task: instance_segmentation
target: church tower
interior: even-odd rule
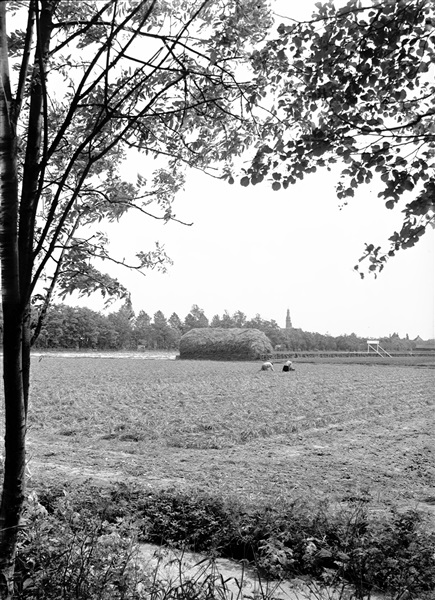
[[[288,329],[292,328],[292,324],[291,320],[290,313],[289,309],[287,309],[286,320],[286,324],[285,328]]]

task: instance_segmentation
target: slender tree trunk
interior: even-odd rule
[[[0,599],[10,599],[13,594],[13,581],[19,522],[23,510],[25,487],[25,454],[26,424],[30,377],[31,313],[30,294],[33,264],[33,244],[39,185],[44,105],[46,96],[45,89],[45,66],[47,62],[52,25],[52,16],[57,0],[42,0],[40,15],[36,13],[38,6],[34,1],[29,4],[29,24],[35,15],[38,19],[38,36],[35,62],[30,90],[30,107],[21,199],[18,194],[16,130],[20,99],[14,102],[10,88],[6,26],[6,2],[0,1],[0,197],[0,247],[2,298],[4,324],[3,333],[3,369],[5,405],[5,455],[2,493],[0,507]]]
[[[30,102],[25,161],[23,172],[23,179],[20,206],[18,248],[19,252],[20,286],[21,299],[23,303],[22,360],[22,375],[26,415],[28,406],[30,379],[31,317],[31,302],[30,293],[34,258],[33,253],[35,224],[40,192],[41,155],[44,115],[46,111],[46,66],[48,58],[52,27],[52,16],[58,0],[42,0],[40,14],[34,2],[29,8],[29,20],[31,20],[33,10],[38,18],[38,31],[35,62],[33,68],[30,92]]]
[[[25,478],[25,447],[26,419],[21,370],[22,312],[19,282],[18,235],[18,185],[16,155],[16,138],[12,99],[10,90],[5,21],[5,2],[0,2],[0,197],[0,250],[3,317],[3,371],[5,406],[5,450],[3,483],[0,510],[0,598],[5,599],[11,598],[13,593],[13,579],[18,530],[24,500]]]

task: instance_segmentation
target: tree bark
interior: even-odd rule
[[[56,5],[56,0],[44,0],[41,5],[41,13],[37,13],[37,6],[32,2],[29,8],[29,23],[32,22],[32,12],[37,15],[38,29],[35,63],[33,69],[30,93],[30,103],[26,150],[20,206],[18,247],[19,255],[20,281],[20,293],[23,304],[22,367],[23,388],[26,414],[28,405],[30,378],[31,315],[31,306],[30,302],[32,274],[34,262],[33,252],[35,224],[38,202],[40,195],[41,153],[44,116],[46,112],[46,66],[48,58],[52,27],[52,15]]]
[[[19,281],[18,234],[18,191],[16,129],[13,114],[13,105],[10,87],[6,31],[6,13],[5,2],[0,2],[0,199],[0,250],[3,317],[3,371],[5,406],[5,449],[3,483],[0,510],[0,599],[11,599],[13,592],[13,576],[19,523],[24,501],[25,477],[25,446],[26,420],[21,369],[22,311]]]
[[[25,489],[25,452],[26,424],[30,377],[30,327],[31,323],[30,294],[33,264],[33,248],[40,170],[43,117],[45,98],[45,66],[47,61],[52,25],[52,15],[57,1],[44,0],[41,5],[41,14],[36,15],[37,5],[34,1],[29,4],[29,23],[35,15],[39,17],[36,56],[31,83],[29,120],[21,199],[18,194],[17,150],[16,129],[20,99],[14,102],[10,86],[6,29],[6,2],[0,2],[0,177],[0,250],[3,317],[3,368],[5,407],[5,451],[3,484],[0,507],[0,599],[11,598],[13,594],[13,579],[19,522],[23,509]],[[20,78],[24,81],[26,74],[22,72]]]

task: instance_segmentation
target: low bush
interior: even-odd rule
[[[162,492],[158,494],[150,494],[145,498],[141,507],[142,519],[142,534],[147,541],[154,543],[164,544],[177,547],[183,546],[199,552],[218,550],[221,554],[233,537],[235,524],[233,520],[238,513],[221,500],[208,496],[192,494],[182,494],[178,492]]]
[[[396,598],[421,598],[425,596],[435,597],[435,535],[425,531],[421,516],[418,512],[410,510],[404,513],[392,512],[389,519],[376,522],[368,522],[365,533],[350,540],[340,567],[340,571],[346,579],[357,585],[359,589],[370,591],[375,590],[394,592]]]
[[[355,593],[360,597],[376,592],[386,592],[398,597],[421,597],[435,589],[435,535],[425,530],[419,513],[412,511],[401,513],[393,512],[378,520],[370,516],[368,503],[355,502],[345,509],[335,512],[320,504],[308,506],[300,501],[284,503],[278,506],[246,510],[236,503],[196,494],[165,491],[147,496],[140,507],[143,538],[148,541],[214,553],[227,558],[246,559],[255,564],[261,575],[274,578],[313,577],[328,583],[345,580],[355,587]]]
[[[435,534],[426,529],[420,514],[414,511],[394,512],[376,519],[369,514],[369,503],[357,501],[349,503],[348,508],[334,511],[324,504],[309,505],[301,501],[284,502],[273,507],[243,507],[236,502],[213,497],[201,493],[170,490],[149,493],[124,485],[119,485],[98,494],[87,486],[71,495],[70,509],[84,515],[92,522],[104,523],[111,535],[126,535],[125,553],[130,542],[128,532],[119,527],[119,523],[127,523],[136,530],[140,541],[187,549],[238,560],[245,559],[255,565],[261,576],[268,578],[287,578],[300,577],[334,586],[345,582],[353,586],[355,596],[361,598],[380,592],[389,594],[394,598],[434,598],[435,580]],[[40,502],[55,516],[58,512],[57,504],[63,502],[58,489],[41,491]],[[29,548],[30,539],[26,539],[23,549]],[[67,518],[68,531],[74,531]]]
[[[17,553],[15,579],[15,597],[20,600],[57,600],[61,598],[68,600],[138,600],[145,597],[145,591],[150,588],[150,579],[146,577],[137,555],[137,548],[135,532],[130,523],[122,521],[111,523],[101,519],[98,515],[82,514],[65,497],[54,502],[50,513],[39,501],[35,493],[29,497],[26,509]]]

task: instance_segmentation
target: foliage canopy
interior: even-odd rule
[[[317,11],[309,22],[281,24],[275,37],[253,53],[252,63],[257,75],[257,86],[249,101],[254,104],[266,99],[272,104],[269,116],[262,125],[262,133],[255,157],[241,180],[242,185],[257,184],[267,177],[274,190],[284,189],[320,167],[341,168],[341,176],[337,185],[337,195],[344,205],[362,183],[380,185],[379,196],[389,210],[401,206],[404,216],[401,229],[390,237],[390,250],[386,252],[372,244],[367,244],[363,258],[370,258],[369,271],[381,271],[387,260],[399,250],[413,246],[434,222],[435,196],[434,158],[435,154],[435,5],[427,0],[372,0],[368,3],[351,0],[344,5],[331,1],[316,4]]]
[[[122,259],[109,255],[107,236],[89,229],[104,220],[115,221],[131,209],[166,222],[174,217],[171,201],[183,185],[185,167],[213,170],[213,164],[228,162],[249,143],[249,119],[243,103],[246,85],[235,76],[253,48],[265,35],[264,25],[271,22],[266,2],[206,1],[168,3],[164,0],[150,0],[139,2],[50,2],[10,3],[10,10],[28,10],[28,27],[11,32],[8,38],[9,58],[16,77],[8,99],[17,130],[19,178],[22,182],[21,211],[27,210],[34,226],[32,293],[41,277],[58,286],[62,297],[74,291],[85,294],[98,290],[107,295],[126,295],[126,290],[115,280],[97,271],[92,262],[96,258],[123,263]],[[154,251],[139,252],[133,268],[164,268],[168,258],[158,243]],[[144,173],[139,173],[135,185],[123,179],[121,165],[135,149],[142,152]],[[34,53],[34,64],[29,68],[29,56]]]

